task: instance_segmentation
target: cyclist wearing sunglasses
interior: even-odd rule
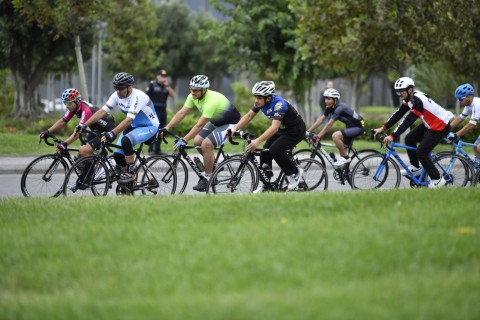
[[[470,121],[462,128],[455,133],[449,133],[447,142],[449,142],[463,136],[475,127],[480,119],[480,97],[474,97],[474,88],[468,82],[457,87],[455,91],[455,98],[458,99],[460,106],[465,107],[461,114],[454,119],[451,124],[451,129],[455,128],[470,115]],[[478,146],[474,149],[475,153],[475,162],[480,165],[480,137],[479,135],[474,143]]]
[[[411,164],[409,168],[412,173],[419,173],[421,169],[420,164],[424,167],[431,180],[429,187],[434,188],[445,186],[446,180],[440,174],[430,157],[430,153],[435,147],[439,143],[447,136],[450,131],[449,121],[453,118],[453,114],[439,105],[424,93],[414,89],[415,85],[413,79],[406,77],[401,77],[394,83],[394,88],[402,103],[397,111],[393,113],[386,123],[379,128],[375,129],[375,135],[389,129],[403,118],[403,119],[392,133],[385,138],[384,142],[388,143],[399,137],[403,133],[419,118],[423,122],[411,130],[405,137],[405,143],[407,146],[416,147],[416,151],[412,150],[406,150]],[[402,174],[406,175],[405,170],[402,170]],[[403,116],[408,113],[406,117]]]
[[[115,91],[110,97],[103,107],[96,112],[85,124],[77,126],[77,130],[81,131],[95,122],[116,107],[126,114],[126,118],[114,128],[106,133],[102,139],[105,141],[114,141],[117,137],[122,149],[114,150],[114,158],[117,164],[123,168],[125,172],[119,182],[124,183],[128,183],[135,180],[135,156],[133,147],[138,144],[147,141],[156,135],[159,125],[159,121],[152,102],[146,93],[139,89],[133,88],[134,82],[134,78],[131,74],[124,72],[120,72],[115,75],[113,79],[113,84]]]
[[[80,120],[79,125],[83,124],[92,117],[92,115],[100,109],[92,105],[86,101],[81,99],[80,91],[75,88],[67,88],[62,94],[61,99],[67,109],[67,111],[62,118],[57,121],[48,129],[39,133],[39,138],[43,139],[47,137],[49,133],[53,133],[66,126],[67,123],[76,115]],[[88,134],[85,138],[86,144],[80,147],[78,157],[82,157],[92,154],[94,150],[98,149],[100,145],[100,139],[96,136],[92,134]],[[115,126],[115,121],[113,117],[110,113],[106,113],[103,117],[91,125],[92,130],[100,132],[111,131]],[[67,146],[77,140],[79,136],[75,130],[63,143],[57,144],[57,149],[61,152],[67,152]]]

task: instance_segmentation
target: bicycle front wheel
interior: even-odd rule
[[[256,173],[256,168],[251,165],[250,162],[246,162],[241,158],[236,157],[226,160],[225,160],[218,164],[209,181],[207,188],[207,193],[223,194],[226,193],[250,193],[254,191],[257,186]]]
[[[21,178],[21,191],[25,197],[58,197],[62,192],[64,180],[69,169],[69,165],[65,159],[58,154],[51,154],[49,155],[44,155],[37,158],[30,163],[24,171]]]
[[[374,189],[388,189],[397,188],[400,186],[401,178],[400,170],[397,163],[390,158],[384,162],[385,154],[371,154],[359,160],[352,170],[351,177],[351,185],[352,189],[359,189],[363,190]]]
[[[171,163],[166,157],[160,156],[152,156],[148,158],[146,166],[144,165],[139,168],[137,174],[142,177],[141,179],[141,186],[139,186],[143,194],[166,195],[175,193],[177,182],[176,172]]]
[[[88,195],[101,196],[106,196],[111,186],[110,181],[110,176],[108,167],[97,155],[81,157],[78,161],[74,163],[67,174],[63,187],[63,194],[66,196],[84,196]]]
[[[475,177],[473,173],[475,170],[467,160],[462,156],[454,154],[444,154],[442,155],[436,157],[438,158],[434,162],[441,175],[447,181],[446,186],[455,187],[460,187],[474,185],[475,183]]]

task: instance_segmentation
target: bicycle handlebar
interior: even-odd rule
[[[44,138],[42,139],[41,137],[39,140],[39,145],[43,139],[45,143],[46,144],[50,146],[54,146],[56,142],[57,144],[60,143],[65,142],[54,135],[50,133],[48,133],[48,135]],[[53,142],[50,142],[49,139],[53,140]]]

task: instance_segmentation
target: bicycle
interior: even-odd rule
[[[465,142],[459,138],[452,141],[453,151],[444,151],[437,153],[437,156],[444,155],[448,155],[453,153],[464,157],[466,161],[470,164],[473,169],[470,178],[471,186],[476,186],[476,185],[480,186],[480,164],[476,163],[468,154],[466,150],[462,147],[465,147],[463,146],[476,148],[477,144]],[[454,158],[452,158],[453,163],[452,161],[451,165],[455,165]]]
[[[63,194],[66,196],[80,196],[92,194],[95,196],[106,196],[116,181],[115,191],[117,195],[132,195],[137,191],[141,191],[142,194],[174,194],[176,186],[176,176],[171,176],[168,180],[164,179],[165,173],[174,169],[171,163],[166,157],[160,155],[156,155],[148,157],[143,156],[142,149],[144,143],[140,143],[137,149],[133,150],[136,156],[135,162],[136,162],[135,180],[127,183],[121,183],[122,168],[113,163],[112,159],[107,157],[107,152],[108,148],[114,148],[121,149],[123,147],[110,142],[101,141],[99,150],[92,155],[80,158],[70,169],[65,180],[63,187]],[[81,173],[78,177],[73,173],[77,171]],[[94,133],[85,129],[85,133]]]
[[[288,181],[289,177],[281,170],[274,181],[269,180],[273,175],[271,169],[265,166],[261,167],[259,162],[256,157],[262,152],[268,149],[257,148],[254,152],[245,151],[240,157],[235,157],[225,160],[219,164],[214,171],[209,181],[207,188],[207,193],[213,193],[217,194],[226,193],[251,193],[257,188],[260,181],[264,184],[266,191],[287,191]],[[299,159],[293,155],[291,149],[288,153],[293,159],[296,165],[304,169],[304,175],[298,186],[296,191],[310,191],[318,188],[325,190],[328,188],[328,179],[326,169],[318,160],[309,158],[303,159]],[[253,137],[247,133],[241,136],[244,140],[244,147],[249,144]],[[235,144],[239,143],[230,139],[230,143]]]
[[[188,145],[182,148],[178,148],[174,151],[173,155],[165,155],[171,161],[177,176],[177,193],[180,194],[184,193],[188,183],[189,177],[189,171],[187,165],[188,164],[199,179],[204,178],[203,169],[199,168],[199,166],[195,160],[195,158],[191,159],[193,158],[187,153],[187,150],[192,149],[197,149],[201,147],[189,146]],[[224,143],[220,147],[216,148],[217,152],[214,162],[214,168],[220,162],[220,159],[229,159],[230,157],[224,150]],[[177,140],[181,138],[173,133],[168,131],[164,133],[170,135]],[[164,141],[166,144],[168,143],[165,139]],[[185,161],[181,161],[183,157]]]
[[[351,168],[363,157],[370,154],[379,154],[380,152],[374,149],[366,149],[356,150],[353,146],[353,140],[351,145],[344,145],[351,160],[351,162],[341,167],[336,167],[334,164],[337,160],[333,152],[328,153],[323,147],[330,147],[337,148],[335,144],[323,143],[320,140],[316,142],[312,139],[314,135],[312,133],[304,139],[309,144],[309,148],[300,149],[294,152],[295,156],[305,155],[313,159],[319,159],[323,166],[326,167],[325,159],[333,169],[333,178],[344,186],[346,181],[353,189],[351,182]]]
[[[389,150],[385,153],[369,155],[363,158],[356,164],[352,170],[352,186],[356,189],[383,189],[398,188],[402,177],[399,165],[406,171],[406,177],[410,182],[410,187],[417,187],[428,186],[430,181],[424,167],[418,175],[412,173],[396,151],[395,148],[402,148],[408,150],[416,150],[416,148],[401,144],[393,141],[389,144],[383,144],[383,139],[387,136],[384,134],[379,134],[376,139]],[[453,154],[441,156],[430,154],[432,160],[442,176],[447,182],[446,186],[464,186],[468,183],[468,179],[471,168],[469,163],[459,156]],[[457,164],[454,166],[450,165],[453,160]]]
[[[75,161],[76,157],[71,155],[70,152],[78,152],[79,149],[67,147],[67,153],[62,153],[58,151],[52,154],[43,155],[35,159],[27,166],[22,175],[21,180],[21,191],[25,197],[57,197],[62,194],[63,184],[68,171]],[[40,139],[39,144],[43,140],[47,145],[52,146],[64,142],[64,141],[49,133],[44,139]],[[49,142],[51,138],[53,142]]]

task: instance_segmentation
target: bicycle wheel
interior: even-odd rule
[[[97,155],[81,157],[78,161],[74,163],[68,172],[63,187],[63,194],[66,196],[84,196],[88,195],[101,196],[106,196],[111,186],[110,180],[110,174],[107,166]]]
[[[381,154],[378,150],[372,149],[366,149],[356,150],[348,149],[348,154],[351,159],[351,162],[348,164],[350,168],[353,168],[359,160],[369,155],[374,154]]]
[[[141,183],[140,189],[143,194],[148,194],[159,195],[174,194],[176,189],[177,181],[176,171],[169,160],[163,156],[150,156],[148,159],[146,164],[139,167],[137,171],[137,175],[142,178],[139,180]]]
[[[25,197],[58,197],[62,192],[64,180],[69,169],[69,164],[60,154],[50,154],[41,156],[35,159],[27,166],[22,175],[21,180],[21,191]]]
[[[298,160],[297,165],[304,170],[303,178],[301,180],[296,190],[294,191],[311,191],[316,189],[321,190],[328,190],[328,177],[327,172],[324,166],[317,159],[307,158]],[[288,185],[289,181],[289,177],[285,174],[280,184],[280,189],[286,189]]]
[[[219,164],[218,164],[209,181],[207,188],[207,193],[223,194],[224,193],[250,193],[254,191],[257,186],[256,181],[256,168],[252,166],[250,162],[244,162],[243,157],[241,158],[236,157],[223,161]]]
[[[475,177],[473,173],[475,170],[469,162],[462,156],[454,154],[442,154],[444,155],[437,156],[434,162],[441,175],[447,180],[446,186],[455,187],[461,187],[469,185],[469,186],[474,185],[475,181]]]
[[[187,186],[189,178],[189,172],[188,168],[186,164],[181,158],[177,159],[174,155],[166,155],[165,157],[171,162],[174,169],[176,173],[176,177],[177,181],[176,192],[178,194],[183,194]]]
[[[352,185],[351,183],[352,189],[359,189],[363,190],[374,189],[388,189],[397,188],[400,186],[401,178],[400,170],[398,165],[394,160],[390,158],[384,163],[385,154],[371,154],[359,160],[352,170],[351,179]]]
[[[326,165],[324,157],[317,151],[315,149],[315,154],[313,158],[312,155],[312,149],[302,149],[295,151],[293,154],[293,156],[297,156],[296,158],[302,159],[305,158],[310,158],[315,159],[321,162],[321,164],[325,167]]]

